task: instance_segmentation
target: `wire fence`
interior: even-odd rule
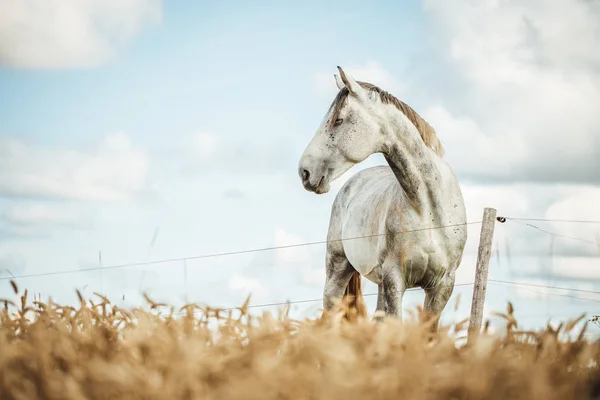
[[[237,255],[254,253],[284,249],[303,247],[339,242],[387,236],[388,233],[377,234],[335,239],[301,243],[287,245],[259,248],[218,253],[207,254],[177,258],[173,258],[150,261],[103,266],[92,267],[74,270],[53,271],[30,274],[8,277],[0,277],[0,280],[12,280],[59,275],[108,270],[119,269],[136,266],[143,266],[168,263],[173,262],[182,262],[201,259],[214,258]],[[479,224],[483,221],[474,221],[472,222],[460,223],[402,231],[401,234],[456,227],[477,224]]]
[[[506,282],[495,280],[488,280],[488,283],[494,284],[506,287],[517,286],[521,287],[524,289],[540,295],[547,296],[563,297],[589,302],[600,303],[600,298],[594,299],[587,297],[581,297],[572,295],[555,293],[541,292],[534,289],[538,285],[522,282]],[[563,290],[578,291],[578,289],[570,288],[559,288]],[[600,292],[592,292],[599,295],[600,295]]]
[[[282,302],[248,305],[247,308],[261,308],[277,306],[285,306],[295,304],[314,303],[319,302],[323,302],[325,298],[321,297],[319,298],[298,300]],[[387,293],[383,290],[381,293],[377,292],[366,293],[362,293],[362,297],[370,297],[374,296],[383,295]],[[459,283],[452,286],[454,287],[460,287],[471,286],[474,284],[471,282],[469,283]],[[230,307],[226,308],[220,308],[220,310],[229,311],[237,310],[241,307]],[[405,292],[409,292],[418,290],[423,288],[409,288],[405,290]],[[182,315],[186,312],[180,312],[179,313],[175,313],[172,315]],[[394,291],[390,293],[399,293],[402,291]]]
[[[553,232],[542,228],[536,225],[530,223],[522,222],[527,219],[519,218],[520,219],[515,218],[505,217],[505,219],[520,224],[533,228],[547,234],[551,235],[555,237],[560,237],[580,241],[587,244],[591,244],[599,248],[600,248],[600,243],[577,237],[570,236]],[[584,221],[574,221],[558,220],[555,222],[572,222],[581,223]],[[587,221],[587,223],[597,224],[600,222],[594,221]],[[541,220],[542,221],[546,221],[548,222],[553,220]],[[540,221],[540,219],[535,220]]]
[[[111,270],[137,266],[145,266],[175,262],[186,262],[190,260],[224,257],[229,256],[310,246],[326,244],[334,242],[357,240],[385,236],[389,233],[378,234],[318,241],[279,246],[275,246],[234,251],[148,261],[95,267],[73,270],[52,271],[12,276],[0,277],[0,280],[13,280],[79,273],[86,272]],[[519,287],[541,295],[564,297],[585,301],[600,303],[600,298],[581,297],[572,294],[541,292],[535,289],[543,289],[567,291],[582,294],[600,295],[599,291],[522,282],[488,279],[488,283],[506,287]],[[509,221],[529,227],[550,235],[579,241],[596,246],[600,249],[600,243],[591,241],[583,238],[565,235],[547,230],[531,223],[532,222],[548,222],[565,223],[600,224],[600,221],[588,220],[548,219],[498,216],[496,220],[502,223]],[[324,298],[315,298],[313,299],[303,299],[291,301],[249,305],[248,308],[259,308],[318,302],[322,302]],[[401,234],[479,224],[483,221],[468,222],[402,231]],[[474,283],[461,283],[453,285],[456,287],[471,286]],[[366,297],[379,295],[377,293],[365,293]],[[240,307],[225,308],[222,310],[234,310]],[[411,288],[406,291],[417,290],[421,288]],[[185,271],[187,272],[187,265]]]
[[[543,287],[552,289],[565,290],[577,292],[590,293],[596,294],[600,296],[600,291],[583,290],[574,288],[569,288],[550,286],[531,284],[524,282],[518,282],[504,281],[489,279],[488,283],[499,285],[505,287],[517,286],[524,287],[525,290],[529,290],[535,293],[547,296],[551,296],[566,297],[578,300],[591,302],[600,303],[600,297],[596,299],[556,293],[540,292],[529,287]],[[309,299],[293,300],[282,302],[269,303],[249,305],[248,308],[263,308],[277,306],[282,306],[298,304],[322,302],[325,299],[321,297],[319,298]],[[473,282],[468,283],[459,283],[454,285],[454,287],[462,287],[473,286]],[[362,293],[363,297],[377,296],[380,293],[374,292],[372,293]],[[225,308],[221,308],[221,310],[227,311],[239,309],[239,307],[229,307]],[[405,290],[408,292],[421,290],[424,288],[410,288]],[[183,315],[184,311],[180,313],[176,313],[173,315]]]

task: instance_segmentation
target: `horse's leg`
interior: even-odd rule
[[[385,265],[384,263],[382,274],[383,274],[381,287],[383,288],[383,299],[386,315],[394,316],[402,320],[402,302],[404,293],[406,289],[406,285],[401,275],[400,268],[395,265]]]
[[[385,311],[385,302],[383,284],[379,282],[378,286],[378,290],[377,303],[374,318],[373,317],[374,322],[380,323],[383,322]]]
[[[437,332],[441,314],[446,306],[453,292],[455,280],[455,276],[454,272],[450,272],[440,280],[436,286],[424,288],[426,294],[424,304],[424,311],[429,315],[427,316],[432,324],[432,331]]]
[[[328,251],[326,257],[326,277],[324,289],[323,308],[324,306],[325,311],[330,311],[337,302],[341,301],[347,286],[355,270],[343,254],[335,252]]]

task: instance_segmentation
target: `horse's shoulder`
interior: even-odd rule
[[[374,184],[380,187],[382,180],[396,180],[389,166],[375,166],[361,170],[348,179],[342,186],[335,197],[334,205],[342,205],[360,193],[364,194],[377,191],[376,187],[370,187]]]
[[[393,174],[389,166],[374,166],[361,170],[356,173],[345,182],[340,189],[337,196],[343,196],[348,195],[350,191],[354,188],[365,185],[371,182],[379,179],[389,174]]]
[[[372,181],[376,181],[386,177],[394,176],[390,167],[386,165],[379,165],[361,170],[351,177],[346,183],[346,185],[366,184]]]

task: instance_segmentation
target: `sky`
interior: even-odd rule
[[[318,127],[336,93],[334,75],[339,64],[356,79],[374,83],[409,104],[436,129],[464,193],[468,221],[480,221],[485,207],[493,207],[503,217],[600,221],[600,113],[600,54],[595,50],[600,33],[600,1],[555,0],[550,8],[543,0],[439,0],[375,1],[283,2],[118,0],[0,0],[0,297],[11,297],[10,278],[22,288],[63,303],[74,302],[76,288],[88,297],[101,292],[121,306],[143,305],[142,291],[158,300],[176,304],[191,302],[227,307],[239,306],[250,293],[252,305],[318,299],[292,306],[292,316],[317,316],[325,277],[323,244],[214,257],[203,256],[325,240],[332,201],[343,182],[359,170],[386,162],[378,153],[350,170],[324,196],[304,191],[297,173],[298,159]],[[543,327],[547,321],[600,313],[600,286],[600,224],[511,220],[496,224],[484,316],[504,311],[509,300],[525,327]],[[451,323],[469,314],[480,226],[472,224],[453,296],[442,319]],[[406,293],[404,310],[423,304],[424,294],[419,290]],[[365,293],[375,293],[376,286],[364,280]],[[375,308],[375,296],[366,296],[370,312]],[[255,307],[252,312],[275,311],[273,307]],[[576,289],[559,290],[538,285]]]

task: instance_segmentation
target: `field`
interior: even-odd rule
[[[250,316],[244,304],[235,312],[190,305],[178,311],[150,300],[144,309],[125,310],[111,305],[107,298],[83,299],[77,308],[33,301],[13,283],[16,301],[5,300],[0,317],[0,399],[393,399],[600,399],[600,373],[597,361],[600,354],[600,344],[583,340],[584,325],[573,320],[553,330],[550,326],[539,332],[519,332],[510,304],[504,316],[508,328],[500,337],[484,331],[474,344],[464,345],[465,322],[443,327],[433,336],[417,314],[405,317],[403,326],[392,320],[379,325],[363,319],[347,321],[338,314],[323,318],[298,321],[287,318],[284,309],[279,315]]]

